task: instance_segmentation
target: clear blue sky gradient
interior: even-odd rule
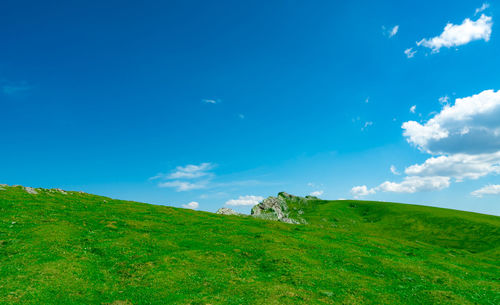
[[[303,195],[322,189],[324,199],[351,198],[350,189],[357,185],[375,186],[386,180],[401,181],[388,170],[393,164],[401,171],[408,166],[425,161],[429,156],[406,142],[400,125],[407,120],[425,120],[441,108],[438,97],[467,97],[487,89],[500,89],[500,42],[496,14],[500,7],[492,2],[487,14],[493,18],[491,41],[475,41],[457,48],[443,49],[436,55],[421,49],[414,58],[407,58],[403,52],[421,39],[439,35],[448,21],[459,25],[466,17],[474,18],[474,12],[484,1],[363,1],[357,2],[313,1],[45,1],[4,0],[0,5],[0,86],[0,127],[2,131],[0,183],[78,190],[124,199],[177,206],[196,200],[201,210],[214,211],[230,199],[245,195],[267,196],[282,191]],[[455,183],[445,190],[407,194],[379,192],[365,199],[423,204],[500,215],[499,196],[471,197],[470,192],[488,184],[499,184],[499,176],[491,175],[479,179]],[[215,164],[207,188],[182,192],[158,186],[159,181],[148,179],[159,173],[171,173],[176,167],[205,162]],[[390,39],[382,29],[399,25],[399,33]],[[409,113],[411,105],[417,105],[417,114]],[[214,99],[217,104],[205,103],[204,99]],[[366,121],[374,124],[364,128]]]

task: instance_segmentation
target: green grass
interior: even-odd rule
[[[289,202],[291,217],[305,219],[308,225],[294,225],[247,217],[222,215],[113,199],[74,192],[64,194],[40,190],[38,195],[27,194],[21,187],[10,187],[0,191],[0,304],[313,304],[500,304],[500,217],[430,207],[389,203],[358,201],[293,200]]]

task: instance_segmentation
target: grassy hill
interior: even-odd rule
[[[304,200],[300,198],[287,199],[291,217],[304,220],[309,224],[289,224],[241,216],[229,216],[113,199],[83,193],[36,189],[37,194],[30,194],[22,187],[3,187],[0,193],[0,304],[301,304],[500,304],[500,217],[430,207],[381,202]]]

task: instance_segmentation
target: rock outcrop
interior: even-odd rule
[[[317,197],[311,196],[302,197],[289,194],[285,192],[280,192],[276,197],[270,196],[251,208],[251,216],[254,217],[263,219],[283,222],[293,224],[307,224],[307,220],[303,218],[304,211],[303,208],[314,202]],[[241,214],[229,208],[224,207],[220,209],[215,213],[225,215],[238,215],[243,216],[246,214]]]
[[[277,197],[273,197],[271,196],[265,199],[261,202],[253,207],[251,211],[251,215],[255,217],[272,220],[275,220],[287,223],[296,224],[301,223],[293,219],[289,218],[289,211],[288,206],[285,199],[292,199],[297,196],[294,196],[283,192],[279,193]]]
[[[241,214],[237,212],[232,209],[224,207],[217,210],[216,214],[227,215],[241,215]]]
[[[59,188],[55,188],[54,190],[53,188],[53,191],[58,192],[62,194],[65,194],[66,196],[67,192]]]
[[[30,187],[23,187],[26,192],[30,194],[38,194],[38,193],[34,188]]]

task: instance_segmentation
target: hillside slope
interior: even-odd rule
[[[0,303],[16,304],[375,304],[500,304],[500,217],[420,206],[376,202],[304,200],[298,197],[287,198],[291,217],[304,219],[308,224],[290,224],[241,216],[230,216],[117,200],[83,193],[36,189],[32,190],[21,187],[3,187],[0,195]]]

